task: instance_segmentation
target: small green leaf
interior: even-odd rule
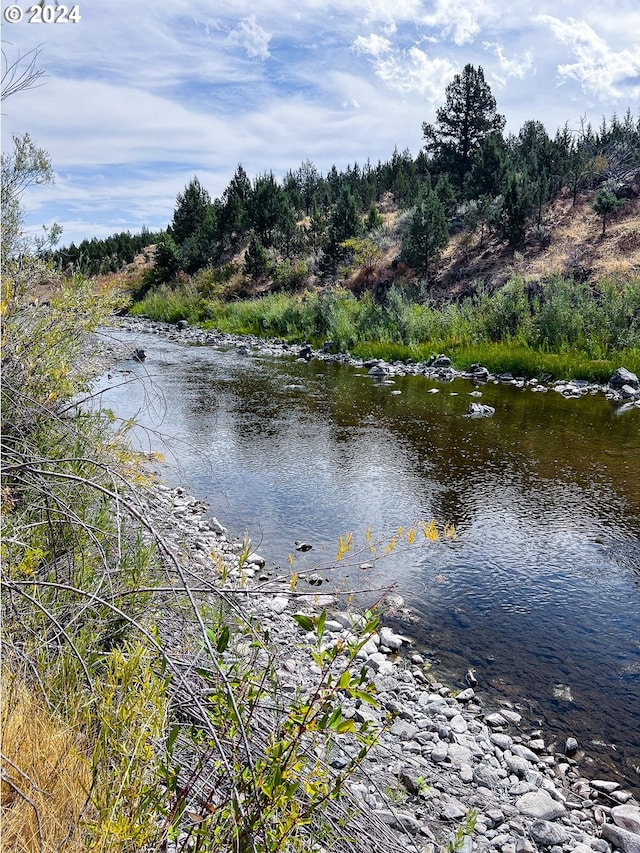
[[[351,675],[349,671],[345,670],[342,674],[339,680],[338,685],[338,689],[346,689],[350,685],[351,681]]]
[[[314,627],[312,619],[308,616],[304,614],[293,614],[293,618],[300,626],[303,630],[308,631],[312,631]]]
[[[355,698],[357,698],[366,703],[373,706],[378,706],[378,701],[376,697],[365,691],[361,690],[355,690],[353,694]]]
[[[328,728],[335,729],[342,719],[342,711],[341,707],[337,707],[333,712],[330,717],[328,721]]]
[[[322,639],[323,634],[326,620],[327,616],[327,612],[324,608],[318,619],[317,628],[317,634],[319,639]]]
[[[196,667],[195,672],[201,676],[206,679],[211,679],[214,675],[213,671],[205,668]]]
[[[230,631],[228,625],[225,625],[218,639],[216,647],[219,653],[223,653],[228,646],[230,634]]]
[[[174,725],[171,730],[167,739],[166,746],[167,752],[171,752],[174,744],[179,733],[179,725]]]

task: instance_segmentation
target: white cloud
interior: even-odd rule
[[[436,0],[435,12],[422,16],[422,22],[431,26],[439,28],[443,36],[450,38],[457,45],[463,45],[472,42],[480,31],[482,19],[489,13],[484,0]]]
[[[257,24],[255,16],[251,16],[241,21],[237,28],[230,33],[227,39],[228,44],[235,46],[242,47],[250,58],[264,60],[270,57],[269,46],[271,35],[268,33]]]
[[[558,63],[557,73],[560,80],[572,79],[578,82],[586,93],[595,95],[603,99],[611,99],[618,98],[626,91],[629,96],[635,98],[640,95],[640,87],[637,82],[640,72],[640,42],[632,47],[615,50],[586,22],[570,18],[564,21],[549,15],[539,17],[539,21],[547,26],[558,40],[569,47],[577,61],[570,63]]]
[[[369,55],[377,58],[391,50],[391,43],[388,38],[374,34],[367,37],[359,36],[352,42],[352,47],[356,52]]]
[[[504,46],[498,42],[483,42],[482,45],[485,49],[491,52],[497,57],[499,64],[499,70],[493,71],[492,76],[501,86],[505,86],[508,78],[512,78],[523,79],[534,70],[533,55],[531,50],[526,50],[523,54],[514,56],[508,59],[504,52]]]
[[[441,97],[447,84],[451,81],[458,68],[448,59],[432,58],[418,46],[413,46],[406,50],[387,51],[383,54],[373,54],[373,65],[376,76],[392,90],[407,96],[415,93],[432,101]]]

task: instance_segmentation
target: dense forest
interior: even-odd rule
[[[92,240],[55,252],[52,257],[57,266],[74,266],[86,274],[119,270],[148,245],[155,244],[153,271],[145,277],[141,291],[205,268],[218,268],[222,280],[241,272],[247,296],[253,283],[268,281],[273,289],[296,290],[313,276],[323,283],[335,281],[355,264],[364,268],[367,284],[376,263],[389,244],[390,235],[380,211],[390,203],[398,214],[395,233],[400,249],[392,262],[406,266],[427,286],[452,235],[463,233],[481,249],[490,235],[517,249],[527,240],[544,244],[549,238],[545,223],[545,210],[561,193],[570,194],[574,203],[582,192],[592,191],[594,208],[600,217],[602,233],[625,199],[633,196],[640,167],[640,121],[630,113],[605,119],[597,129],[585,122],[575,131],[567,124],[551,137],[539,120],[526,121],[517,135],[504,136],[505,117],[500,114],[481,67],[467,65],[446,89],[444,105],[437,109],[434,124],[423,123],[424,147],[415,157],[407,150],[393,152],[390,161],[349,165],[341,172],[333,165],[325,176],[308,160],[279,179],[270,171],[251,180],[240,164],[220,198],[213,199],[195,175],[177,198],[172,220],[164,233],[120,234],[105,240]]]

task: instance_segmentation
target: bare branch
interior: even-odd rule
[[[24,54],[18,54],[17,58],[11,63],[3,47],[2,52],[2,72],[0,97],[3,102],[10,96],[18,92],[39,87],[46,83],[42,79],[46,74],[45,70],[37,67],[39,56],[42,50],[41,44]]]

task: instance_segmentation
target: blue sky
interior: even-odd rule
[[[640,9],[637,0],[539,0],[535,3],[500,0],[353,0],[329,3],[318,0],[264,0],[173,0],[165,4],[136,0],[79,0],[79,23],[28,23],[30,2],[17,1],[26,14],[18,24],[2,23],[3,50],[11,60],[41,44],[40,65],[46,73],[46,85],[13,96],[3,104],[2,149],[10,148],[12,134],[26,132],[49,153],[57,177],[54,185],[31,190],[24,199],[30,229],[56,221],[63,226],[62,244],[121,231],[165,227],[171,219],[176,197],[195,173],[214,198],[221,195],[240,162],[251,178],[272,169],[278,177],[309,159],[324,173],[331,167],[389,159],[395,147],[417,154],[422,144],[422,121],[432,121],[449,82],[468,63],[481,65],[510,131],[516,133],[528,118],[542,121],[550,135],[566,123],[577,131],[583,116],[597,126],[605,115],[640,112]]]

